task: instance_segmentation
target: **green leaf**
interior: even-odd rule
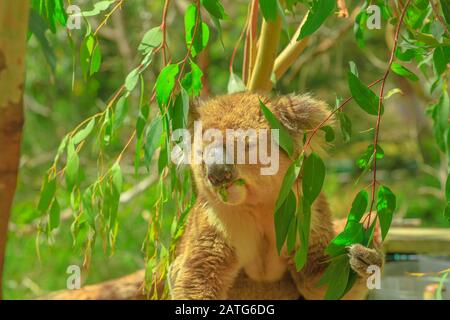
[[[122,95],[118,100],[116,104],[114,115],[113,125],[113,129],[115,129],[119,128],[122,124],[128,112],[128,108],[127,95]]]
[[[447,23],[447,25],[450,25],[450,5],[447,0],[440,0],[440,2],[442,9],[443,14]]]
[[[300,170],[303,160],[303,155],[302,155],[292,163],[288,168],[285,174],[275,206],[275,210],[278,210],[282,206],[286,199],[289,195],[294,184],[300,172]]]
[[[182,80],[181,83],[184,89],[188,92],[189,96],[195,97],[200,95],[202,88],[202,81],[203,73],[199,67],[192,61],[190,63],[191,68],[191,72],[187,73]]]
[[[385,95],[384,100],[386,100],[390,98],[394,95],[397,94],[404,95],[404,94],[401,89],[397,88],[392,88],[394,89],[389,90],[389,92]]]
[[[327,268],[319,282],[320,285],[329,284],[325,295],[325,299],[330,300],[336,300],[341,298],[345,292],[348,283],[350,271],[349,259],[345,254],[334,259]]]
[[[294,193],[290,189],[286,198],[279,208],[275,211],[274,218],[275,230],[276,238],[276,242],[278,253],[280,253],[283,245],[285,241],[288,234],[289,227],[295,215],[296,207],[296,199]]]
[[[185,30],[186,44],[187,48],[191,50],[192,57],[195,57],[199,53],[207,46],[209,38],[209,28],[206,24],[202,22],[201,17],[198,13],[196,5],[192,4],[188,6],[185,15]],[[195,30],[195,36],[193,35]]]
[[[367,24],[368,15],[367,10],[367,1],[366,1],[355,18],[355,22],[353,28],[353,32],[357,41],[357,43],[360,48],[364,48],[365,44],[365,41],[364,36]]]
[[[246,91],[246,87],[244,83],[240,77],[233,73],[230,73],[230,76],[228,84],[228,93],[233,93],[242,92]]]
[[[362,224],[358,222],[349,220],[344,230],[332,240],[332,244],[342,247],[348,246],[357,243],[362,243],[364,239],[364,228]],[[329,253],[328,250],[325,252]]]
[[[297,219],[294,217],[291,222],[289,226],[288,233],[286,239],[286,243],[287,253],[290,254],[295,248],[297,233]]]
[[[79,158],[77,153],[75,149],[75,146],[73,140],[71,140],[68,145],[67,156],[67,161],[65,173],[67,186],[69,191],[72,191],[73,187],[78,183],[79,167]]]
[[[368,204],[368,194],[366,190],[361,190],[356,196],[352,204],[352,207],[349,216],[348,216],[346,225],[343,231],[334,238],[330,243],[325,250],[326,253],[333,257],[345,253],[345,247],[355,243],[363,243],[365,234],[365,231],[363,226],[360,222],[367,208]]]
[[[40,194],[40,197],[38,205],[38,210],[42,213],[46,212],[48,208],[54,197],[56,189],[56,179],[54,178],[50,178],[50,176],[46,175],[43,182]]]
[[[31,9],[29,15],[29,29],[32,34],[34,34],[41,47],[44,54],[46,60],[52,71],[54,71],[56,66],[56,57],[53,49],[50,45],[46,36],[46,31],[48,28],[45,20],[33,9]]]
[[[67,15],[65,11],[64,6],[63,0],[35,0],[31,2],[33,10],[37,12],[45,21],[48,25],[52,33],[56,33],[56,23],[58,22],[60,25],[65,26],[67,21]]]
[[[390,189],[384,186],[380,186],[377,196],[377,215],[379,219],[382,238],[384,240],[387,234],[391,224],[393,216],[394,211],[396,207],[396,198]]]
[[[416,75],[405,67],[395,62],[393,62],[391,66],[391,70],[395,73],[403,77],[405,77],[413,81],[418,81],[419,79]]]
[[[227,18],[227,16],[222,5],[221,5],[220,1],[216,0],[202,0],[202,4],[204,8],[208,11],[210,15],[218,19],[222,20]]]
[[[277,18],[277,14],[278,10],[277,5],[277,0],[259,0],[261,12],[266,21],[275,21]]]
[[[100,1],[96,2],[93,9],[88,11],[81,12],[80,16],[81,15],[85,17],[90,17],[99,15],[102,12],[108,9],[112,4],[116,2],[116,0],[109,0],[107,1]]]
[[[93,190],[92,186],[90,186],[83,192],[82,201],[83,209],[83,213],[87,218],[87,220],[90,226],[94,229],[95,229],[95,214],[93,206]]]
[[[368,204],[368,192],[365,190],[361,190],[356,196],[352,204],[352,205],[349,216],[348,217],[348,221],[351,221],[359,223],[363,216],[366,211]]]
[[[290,158],[292,157],[294,150],[294,144],[292,138],[288,132],[275,116],[273,114],[261,100],[259,100],[260,106],[266,119],[269,123],[271,129],[278,130],[279,135],[278,137],[278,141],[276,141],[283,150],[286,151]]]
[[[311,207],[312,203],[305,197],[303,197],[299,206],[300,211],[298,217],[297,224],[300,237],[300,249],[296,253],[294,257],[295,266],[297,271],[300,271],[306,264],[308,256],[309,244],[309,239],[311,219]]]
[[[177,64],[169,64],[162,70],[157,79],[156,84],[156,98],[158,103],[160,107],[167,106],[168,102],[169,102],[169,98],[175,85],[175,79],[179,71],[179,68]]]
[[[163,33],[160,27],[159,26],[153,28],[146,32],[138,48],[138,49],[143,55],[147,55],[148,54],[154,49],[160,46],[163,40]]]
[[[135,68],[128,74],[125,80],[125,87],[128,92],[129,92],[133,91],[137,84],[139,80],[139,74],[140,76],[139,68]]]
[[[444,47],[438,47],[434,50],[433,57],[433,62],[435,70],[437,75],[440,75],[446,71],[447,67],[447,62],[448,62],[445,56]]]
[[[74,135],[72,139],[72,143],[76,145],[87,138],[92,131],[94,127],[96,122],[95,117],[88,122],[88,123],[83,129],[79,131]]]
[[[325,176],[325,165],[320,157],[316,153],[312,153],[305,159],[304,163],[302,181],[302,188],[304,197],[312,204],[318,196],[322,188]]]
[[[334,131],[332,127],[327,125],[320,128],[320,130],[324,131],[325,133],[325,138],[326,142],[331,142],[335,139],[335,135]]]
[[[94,48],[92,54],[90,65],[90,70],[89,75],[91,76],[99,71],[100,69],[102,58],[101,54],[100,45],[97,43]]]
[[[51,231],[55,229],[59,226],[60,222],[60,206],[57,199],[55,198],[50,209],[49,218],[49,230]]]
[[[188,122],[189,110],[189,96],[187,92],[184,88],[181,88],[180,93],[177,97],[175,101],[174,107],[169,109],[170,114],[170,118],[172,122],[172,127],[173,131],[177,129],[183,128],[183,129],[187,127]]]
[[[448,222],[449,221],[450,223],[450,202],[447,202],[447,204],[444,210],[444,218],[446,218]]]
[[[314,33],[325,21],[334,11],[336,6],[336,0],[313,0],[312,5],[307,15],[306,20],[301,29],[300,34],[297,40],[300,40]]]
[[[111,169],[112,181],[113,190],[120,195],[121,191],[122,191],[123,179],[121,168],[119,163],[117,161],[112,167]]]
[[[153,120],[150,125],[145,139],[146,141],[144,146],[145,156],[145,162],[148,168],[149,168],[152,161],[153,154],[160,146],[162,142],[163,124],[160,116],[156,116]]]
[[[379,99],[375,93],[374,93],[359,80],[352,72],[348,72],[348,84],[353,98],[362,109],[371,115],[378,115],[378,111]],[[384,111],[384,107],[382,104],[381,109],[381,115]]]
[[[358,70],[356,65],[354,61],[349,61],[350,71],[352,73],[357,77],[359,77]]]
[[[341,131],[341,132],[343,139],[344,142],[348,142],[351,140],[352,130],[352,126],[350,118],[344,113],[343,112],[339,112],[338,114]]]
[[[356,163],[358,167],[362,169],[366,169],[370,168],[373,162],[374,146],[373,144],[368,146],[366,150],[358,159]],[[377,151],[377,159],[382,159],[384,156],[384,151],[378,144]]]
[[[430,107],[432,117],[433,121],[433,132],[437,143],[439,147],[442,152],[447,152],[448,136],[447,138],[448,132],[448,119],[450,110],[450,106],[449,97],[446,91],[441,96],[437,104]]]
[[[82,70],[85,79],[90,74],[91,66],[91,59],[95,45],[96,41],[94,36],[90,33],[85,36],[85,37],[81,46],[80,57],[80,62]]]

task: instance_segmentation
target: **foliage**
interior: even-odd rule
[[[24,148],[38,153],[37,140],[49,151],[55,149],[56,138],[61,140],[52,164],[44,177],[36,210],[29,209],[29,216],[16,214],[18,222],[26,223],[40,218],[38,245],[44,233],[51,243],[56,238],[67,246],[70,242],[84,254],[85,268],[95,260],[92,252],[104,250],[108,255],[118,251],[118,244],[136,241],[122,229],[126,218],[132,220],[145,235],[143,247],[149,287],[157,280],[155,276],[164,276],[176,242],[182,232],[185,219],[195,200],[191,174],[187,168],[174,165],[169,157],[176,143],[169,138],[173,130],[186,127],[190,101],[199,96],[208,75],[213,75],[211,93],[232,92],[245,91],[246,80],[235,73],[227,73],[227,63],[224,58],[237,40],[245,22],[244,5],[228,1],[206,0],[192,2],[169,26],[166,9],[175,14],[175,9],[145,1],[101,1],[87,5],[82,14],[84,31],[68,31],[66,35],[57,27],[66,25],[67,19],[61,1],[34,0],[30,18],[30,48],[33,55],[43,54],[53,75],[64,73],[65,84],[74,94],[73,106],[54,96],[55,116],[53,122],[34,116],[29,118],[29,129]],[[334,61],[328,72],[321,58],[300,70],[307,70],[293,81],[278,80],[274,87],[281,92],[312,90],[332,101],[335,93],[349,92],[350,99],[337,99],[335,110],[341,135],[336,135],[327,121],[308,132],[300,149],[261,101],[261,108],[271,126],[280,130],[279,145],[293,161],[283,181],[274,214],[278,251],[285,243],[289,252],[295,252],[296,268],[301,269],[306,263],[311,209],[322,187],[331,192],[338,174],[344,170],[357,183],[370,183],[368,188],[349,182],[345,189],[349,195],[357,192],[349,211],[344,205],[340,211],[348,213],[346,227],[332,242],[327,249],[331,262],[320,283],[329,285],[327,298],[338,299],[350,288],[356,277],[349,267],[345,247],[354,243],[371,244],[375,222],[379,219],[384,239],[389,229],[396,207],[409,201],[407,192],[416,192],[417,184],[430,185],[444,196],[411,199],[411,216],[423,212],[430,221],[443,223],[443,217],[431,214],[446,204],[445,217],[449,219],[450,194],[448,185],[425,173],[404,188],[388,174],[381,175],[397,194],[380,183],[378,173],[401,167],[410,174],[418,174],[415,166],[424,164],[422,159],[415,161],[411,168],[402,155],[408,146],[390,141],[393,128],[399,132],[402,119],[391,112],[387,100],[400,101],[405,98],[384,94],[385,82],[395,85],[400,77],[423,86],[429,102],[428,114],[432,122],[432,133],[436,142],[428,149],[439,158],[426,164],[436,167],[436,162],[448,160],[448,122],[449,102],[447,80],[450,58],[449,33],[450,15],[445,0],[435,10],[428,1],[412,0],[404,3],[379,0],[359,6],[353,25],[354,39],[346,38],[328,58]],[[326,39],[328,30],[340,24],[334,14],[336,1],[261,1],[260,10],[264,20],[273,21],[280,15],[286,23],[281,42],[286,46],[298,23],[291,23],[298,16],[307,16],[298,38]],[[137,18],[149,5],[155,18],[143,23],[143,18],[127,22],[137,28],[145,24],[147,29],[129,36],[137,53],[137,67],[127,70],[120,79],[121,69],[108,66],[108,62],[117,50],[103,35],[112,15],[122,10]],[[157,176],[148,198],[136,205],[134,215],[120,206],[120,193],[135,184],[131,175],[140,176],[148,172]],[[366,23],[370,15],[365,9],[373,2],[380,6],[384,25],[399,30],[391,56],[385,58],[384,35],[368,29]],[[328,167],[311,146],[311,139],[320,131],[324,132],[327,143],[336,139],[337,151]],[[373,78],[381,71],[367,61],[369,51],[388,62],[382,76]],[[37,86],[26,89],[42,101],[48,100],[50,93]],[[35,65],[35,78],[46,84],[48,72],[43,65]],[[42,123],[49,128],[63,122],[58,131],[44,136],[36,128]],[[74,214],[70,229],[62,220],[63,212],[69,206]],[[213,60],[206,71],[201,55],[208,52]],[[70,40],[66,49],[57,49],[55,44],[64,37]],[[339,68],[351,59],[356,60],[349,71]],[[380,122],[387,135],[379,142]],[[141,219],[142,206],[148,209],[146,221]],[[62,81],[54,83],[55,90],[63,91]],[[76,126],[69,133],[61,134],[68,126]],[[365,214],[369,227],[365,228],[361,220]],[[344,52],[342,60],[336,61],[337,52]],[[353,99],[361,110],[350,108]],[[33,208],[31,199],[22,206]],[[107,103],[92,103],[98,97]],[[130,160],[129,154],[133,144],[135,148]],[[17,212],[28,212],[18,205]],[[298,238],[302,247],[295,247]],[[132,161],[132,171],[126,165]],[[309,82],[300,84],[307,76]],[[148,222],[146,230],[141,226]]]

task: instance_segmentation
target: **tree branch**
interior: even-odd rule
[[[281,29],[281,17],[277,16],[276,20],[272,22],[263,21],[259,43],[259,47],[255,62],[255,66],[249,81],[248,88],[251,91],[260,91],[258,90],[268,91],[272,88],[272,84],[270,79],[272,74],[273,69],[279,44]]]
[[[306,15],[300,24],[287,47],[283,50],[277,58],[275,62],[274,69],[276,80],[279,80],[289,68],[297,59],[306,47],[309,41],[309,37],[306,37],[298,41],[297,40],[300,34],[302,26],[306,20]]]

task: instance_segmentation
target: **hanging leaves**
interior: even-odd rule
[[[185,25],[186,45],[188,49],[191,53],[192,57],[196,56],[207,46],[209,38],[209,28],[207,24],[203,23],[199,12],[194,4],[188,5],[185,15]]]

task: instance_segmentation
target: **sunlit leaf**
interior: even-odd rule
[[[416,81],[420,79],[412,72],[405,67],[395,62],[393,62],[391,66],[391,70],[395,73],[399,75],[407,78],[413,81]]]
[[[209,38],[209,28],[207,24],[203,23],[197,9],[196,5],[192,4],[188,6],[185,15],[185,30],[186,44],[187,48],[191,50],[192,57],[195,57],[199,53],[207,46]],[[193,35],[195,31],[195,36]]]
[[[156,98],[158,103],[161,107],[167,105],[169,101],[169,98],[175,85],[175,79],[179,71],[179,68],[177,64],[169,64],[161,71],[157,79],[155,87],[156,87]]]
[[[325,21],[334,11],[336,7],[336,0],[313,0],[310,10],[308,12],[307,17],[305,22],[301,28],[300,34],[297,40],[300,40],[314,33]]]

